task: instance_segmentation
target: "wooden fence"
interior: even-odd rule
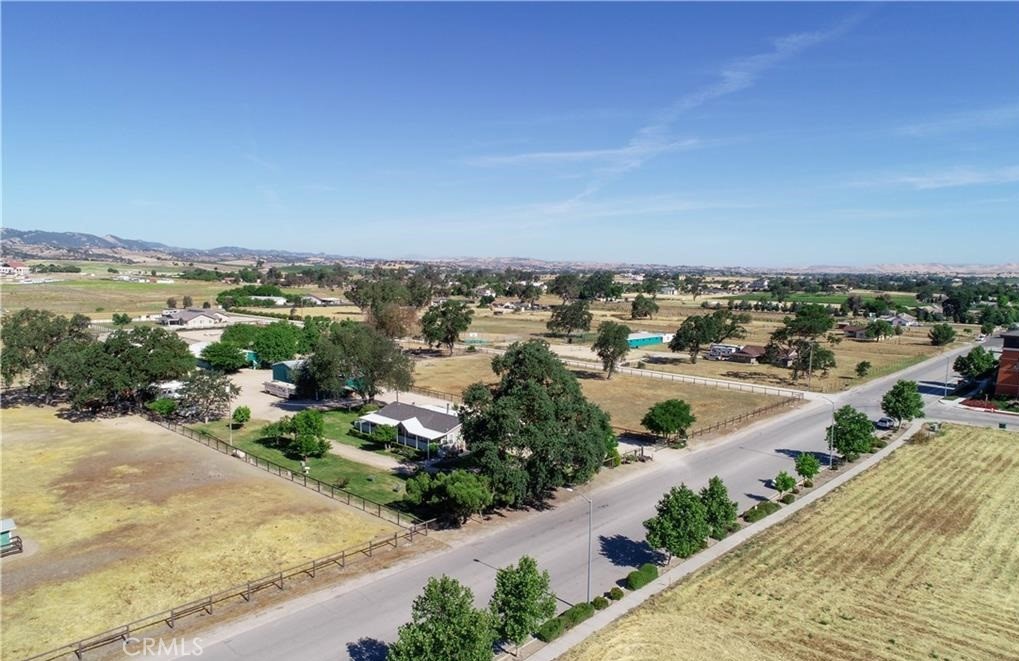
[[[695,429],[689,433],[688,438],[692,438],[713,432],[726,427],[739,424],[752,418],[764,415],[778,409],[794,405],[794,399],[785,399],[775,403],[740,415],[734,416],[709,426]],[[659,442],[663,440],[660,436],[655,435],[643,430],[635,430],[613,426],[613,430],[618,436],[642,441]]]
[[[146,414],[148,419],[158,425],[225,454],[236,457],[265,471],[377,517],[405,528],[411,528],[421,524],[421,520],[410,514],[398,511],[337,486],[326,483],[310,476],[295,472],[283,465],[250,454],[224,440],[206,432],[194,430],[174,422],[159,418],[152,414]]]
[[[372,557],[375,551],[389,547],[398,548],[402,539],[411,544],[416,535],[427,535],[433,520],[413,525],[388,537],[298,564],[262,577],[236,584],[232,587],[116,627],[89,637],[74,641],[29,658],[24,661],[47,661],[75,656],[80,661],[86,652],[102,648],[108,645],[125,642],[139,631],[148,630],[154,627],[174,629],[179,620],[188,616],[203,613],[211,615],[215,605],[232,600],[250,602],[253,594],[272,587],[284,591],[286,581],[304,575],[315,578],[320,571],[333,567],[342,569],[351,561],[364,557]],[[150,631],[150,635],[162,632]]]

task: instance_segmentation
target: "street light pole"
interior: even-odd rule
[[[834,402],[826,397],[822,398],[831,406],[832,412],[832,423],[828,431],[829,470],[832,470],[833,466],[834,441],[835,427],[835,406]]]
[[[943,398],[948,398],[948,384],[949,374],[950,358],[946,358],[946,365],[944,387],[944,393]]]
[[[589,506],[589,523],[588,546],[587,588],[587,602],[591,603],[592,576],[593,522],[593,501],[583,493],[575,492],[582,498],[588,502]],[[574,489],[568,489],[570,492]]]

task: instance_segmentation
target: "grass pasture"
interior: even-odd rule
[[[2,559],[2,658],[22,658],[282,568],[393,533],[396,526],[353,510],[138,419],[126,418],[73,423],[60,419],[51,408],[20,407],[2,410],[2,512],[16,520],[27,552]]]
[[[902,447],[875,468],[789,520],[778,525],[674,587],[658,595],[566,654],[565,661],[749,660],[878,659],[1019,659],[1019,547],[1015,543],[1015,523],[1019,508],[1019,435],[1013,432],[950,426],[945,434],[926,444]]]
[[[327,452],[322,458],[308,458],[309,476],[329,484],[340,486],[353,493],[373,501],[386,504],[402,499],[404,492],[404,480],[396,475]],[[283,465],[297,474],[301,474],[300,460],[287,456],[280,450],[260,443],[261,429],[270,421],[264,420],[251,420],[241,428],[233,431],[232,443],[249,454]],[[368,448],[371,443],[350,435],[350,421],[358,414],[342,411],[325,412],[326,438],[335,443],[342,443],[361,448]],[[210,433],[224,440],[228,439],[229,430],[225,420],[196,425],[192,428]]]
[[[6,310],[29,308],[47,309],[59,314],[81,313],[96,319],[109,319],[113,313],[127,313],[133,316],[157,313],[166,307],[168,297],[176,297],[179,306],[183,306],[183,297],[190,294],[196,307],[207,301],[215,305],[216,294],[227,288],[223,283],[181,280],[175,280],[172,284],[144,283],[114,280],[99,276],[89,277],[82,274],[39,274],[39,277],[51,277],[59,280],[55,282],[28,284],[4,283],[3,288],[3,305]]]
[[[681,383],[617,374],[607,381],[602,373],[574,369],[586,396],[610,414],[613,425],[633,429],[641,429],[640,421],[650,407],[660,401],[673,398],[685,400],[690,404],[697,419],[694,428],[705,427],[779,401],[777,397],[746,392],[733,391]],[[490,369],[492,355],[469,355],[455,357],[424,360],[415,364],[415,383],[419,386],[458,395],[469,385],[480,381],[487,384],[497,383],[498,379]]]

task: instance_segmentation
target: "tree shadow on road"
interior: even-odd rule
[[[775,452],[789,457],[795,459],[803,454],[812,454],[822,465],[827,466],[829,461],[829,453],[816,451],[810,452],[806,452],[799,450],[782,448],[778,449],[775,449]]]
[[[763,502],[769,500],[767,497],[757,494],[747,492],[744,494],[746,497],[759,502]],[[762,482],[766,482],[763,479]]]
[[[388,654],[388,645],[380,640],[369,638],[362,638],[358,640],[347,644],[347,651],[349,656],[352,661],[385,661]]]
[[[661,554],[650,548],[645,541],[636,541],[622,535],[618,534],[610,537],[599,536],[600,554],[608,559],[616,566],[637,567],[645,563],[655,563],[661,559]]]

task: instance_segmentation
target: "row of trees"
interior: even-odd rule
[[[203,349],[201,356],[214,369],[233,373],[249,364],[242,350],[249,349],[254,351],[263,366],[290,359],[313,350],[325,329],[332,323],[326,317],[306,317],[301,327],[284,320],[277,321],[264,326],[259,326],[248,324],[233,324],[225,329],[219,341],[210,344]]]
[[[397,640],[388,648],[388,661],[490,661],[494,642],[500,639],[518,646],[537,630],[538,626],[556,612],[556,599],[550,588],[550,577],[547,571],[541,570],[533,558],[524,555],[517,564],[497,569],[494,592],[486,610],[475,607],[473,591],[449,576],[431,577],[423,591],[413,602],[410,622],[400,627]]]

